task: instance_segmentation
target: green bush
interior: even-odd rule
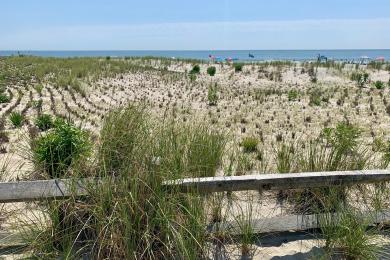
[[[311,91],[309,98],[310,98],[309,105],[311,105],[320,106],[321,104],[321,93],[317,91],[313,91],[312,93]]]
[[[341,122],[334,128],[326,128],[323,130],[323,134],[328,144],[332,145],[338,153],[347,155],[352,153],[356,148],[358,144],[358,139],[361,135],[361,130],[358,128],[350,124],[345,122]]]
[[[62,120],[56,120],[56,121],[52,130],[46,134],[32,141],[32,149],[34,162],[38,169],[42,170],[47,173],[50,178],[56,178],[63,177],[69,168],[71,166],[82,158],[90,153],[91,147],[87,133],[74,125],[70,122]]]
[[[191,71],[190,70],[190,74],[199,74],[200,72],[200,66],[198,65],[194,65]]]
[[[243,64],[239,63],[238,63],[234,64],[235,73],[236,72],[241,72],[243,68]]]
[[[216,67],[214,66],[209,67],[207,68],[207,72],[210,76],[214,76],[216,73]]]
[[[189,78],[191,82],[195,81],[197,77],[196,76],[194,73],[190,73],[189,76]]]
[[[288,100],[291,101],[295,101],[298,97],[298,91],[296,90],[290,90],[288,93]]]
[[[379,90],[384,88],[384,82],[377,80],[379,81],[375,81],[374,86],[375,84],[376,89],[380,89]]]
[[[0,93],[0,104],[3,103],[8,103],[10,100],[9,96],[3,93]]]
[[[242,140],[241,145],[243,147],[243,151],[247,153],[249,153],[257,151],[257,146],[259,142],[257,138],[253,137],[247,137]]]
[[[35,125],[42,131],[45,131],[53,127],[53,121],[51,115],[47,114],[42,114],[37,117],[35,121]]]
[[[17,112],[12,112],[9,117],[10,120],[14,127],[21,127],[23,123],[24,119],[23,115],[21,113]]]

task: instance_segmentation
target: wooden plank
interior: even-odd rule
[[[202,193],[229,191],[258,190],[272,190],[293,189],[312,188],[316,187],[350,185],[364,183],[370,183],[390,181],[390,170],[372,170],[370,171],[323,172],[307,173],[275,174],[266,174],[223,177],[191,178],[167,181],[164,184],[169,188],[177,188],[183,192],[195,189]],[[29,181],[7,182],[0,183],[0,203],[28,201],[47,199],[57,199],[66,198],[70,196],[82,196],[87,194],[86,185],[96,185],[98,180],[89,178],[76,181],[71,179],[58,179]]]
[[[254,234],[271,233],[278,233],[292,231],[302,231],[316,229],[320,228],[320,223],[317,219],[328,217],[332,217],[332,220],[337,220],[339,214],[335,213],[331,216],[330,214],[306,215],[292,215],[273,217],[274,218],[255,219],[248,223]],[[219,232],[226,232],[231,235],[241,235],[243,228],[240,226],[243,224],[233,221],[232,222],[218,223],[212,224],[207,227],[208,232],[212,233]],[[369,222],[369,224],[374,224],[385,223],[390,224],[390,209],[378,212],[367,212],[361,213],[361,217]]]
[[[373,183],[390,181],[390,170],[363,170],[360,171],[326,172],[298,173],[282,174],[265,174],[238,176],[211,177],[203,178],[189,178],[165,182],[166,185],[177,186],[184,192],[192,190],[196,190],[202,193],[229,191],[260,190],[272,190],[295,189],[310,188],[334,186],[346,186],[364,183]]]
[[[61,199],[76,195],[78,196],[87,195],[86,184],[87,182],[91,182],[92,179],[87,179],[75,181],[70,179],[53,179],[51,180],[21,181],[15,182],[6,182],[0,183],[0,202],[3,203],[15,202],[32,201],[48,199]]]

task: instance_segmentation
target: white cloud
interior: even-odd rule
[[[94,50],[113,49],[142,49],[146,50],[181,49],[185,50],[194,49],[321,49],[344,48],[390,48],[390,18],[379,18],[377,19],[342,19],[320,20],[270,21],[224,22],[172,23],[124,25],[81,26],[61,27],[48,27],[31,30],[2,33],[0,44],[0,49],[71,50],[90,49]]]

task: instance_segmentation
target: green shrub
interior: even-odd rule
[[[0,93],[0,104],[3,103],[8,103],[10,100],[9,96],[4,93]]]
[[[321,104],[321,93],[317,91],[312,91],[310,94],[309,99],[310,97],[309,104],[310,105],[320,106]]]
[[[189,78],[191,82],[195,81],[197,77],[196,76],[194,73],[190,73],[189,76]]]
[[[375,84],[376,89],[380,89],[379,90],[384,88],[384,82],[380,81],[375,81],[374,86]]]
[[[295,101],[298,97],[298,91],[296,90],[290,90],[288,93],[288,100],[291,101]]]
[[[191,71],[190,70],[190,74],[199,74],[200,72],[200,66],[198,65],[194,65]]]
[[[208,91],[208,101],[210,106],[214,106],[217,105],[218,97],[217,90],[217,86],[216,82],[213,86],[213,84],[209,86]]]
[[[23,115],[21,113],[17,112],[12,112],[9,117],[10,120],[14,127],[21,127],[23,123],[24,119]]]
[[[235,72],[241,72],[243,68],[243,64],[239,63],[235,63],[234,66]]]
[[[71,166],[85,156],[91,151],[91,147],[87,133],[74,125],[70,122],[62,120],[57,120],[54,124],[54,128],[46,134],[32,141],[32,149],[34,162],[38,169],[40,169],[47,173],[49,178],[56,178],[63,177],[69,168]]]
[[[257,151],[257,146],[259,142],[257,138],[253,137],[247,137],[242,140],[241,145],[243,147],[243,151],[247,153],[249,153]]]
[[[216,73],[216,67],[215,66],[211,66],[207,68],[207,72],[210,76],[214,76]]]
[[[328,144],[332,145],[338,153],[343,154],[350,154],[354,152],[357,147],[358,143],[358,139],[361,135],[361,130],[358,128],[350,124],[345,122],[341,122],[334,128],[326,128],[323,130],[323,134]]]
[[[42,114],[37,117],[35,121],[35,125],[42,131],[45,131],[53,127],[53,121],[51,115],[47,114]]]

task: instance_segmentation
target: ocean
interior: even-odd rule
[[[359,50],[210,50],[188,51],[180,50],[158,51],[152,50],[148,51],[128,50],[112,50],[90,51],[26,51],[6,50],[4,51],[0,50],[0,56],[8,56],[21,54],[48,57],[104,57],[108,56],[115,57],[143,57],[148,56],[174,58],[195,59],[205,60],[209,59],[209,55],[212,55],[217,58],[222,60],[228,58],[236,59],[246,61],[261,61],[284,60],[295,61],[314,60],[320,54],[327,57],[328,59],[338,61],[350,61],[357,60],[364,56],[374,59],[381,57],[388,61],[390,60],[390,49],[363,49]],[[249,57],[250,53],[253,57]]]

